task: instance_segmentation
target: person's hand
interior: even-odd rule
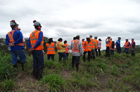
[[[15,46],[15,44],[13,43],[9,43],[10,46]]]
[[[32,48],[29,49],[30,52],[34,50],[33,46]]]
[[[26,50],[26,46],[25,45],[24,50]]]

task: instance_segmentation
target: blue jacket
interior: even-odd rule
[[[14,41],[15,46],[9,46],[11,47],[11,51],[14,51],[24,49],[24,47],[23,46],[19,46],[15,44],[23,43],[23,36],[21,32],[15,29],[11,29],[16,31],[14,32],[13,37],[13,38],[15,42]],[[8,35],[7,33],[5,42],[8,46],[10,42],[10,37],[9,39]]]
[[[116,43],[116,47],[120,47],[120,40],[117,40]]]
[[[39,38],[37,42],[33,48],[34,48],[38,47],[41,43],[43,36],[43,32],[40,32],[39,34]],[[31,48],[32,47],[30,42],[30,38],[29,36],[28,43],[28,47]]]

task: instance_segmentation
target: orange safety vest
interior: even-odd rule
[[[98,41],[99,40],[95,39],[97,45],[98,45]],[[98,49],[98,46],[96,46],[96,49]]]
[[[101,41],[99,41],[98,44],[98,49],[101,49]]]
[[[86,52],[86,41],[82,42],[82,44],[84,52]]]
[[[68,44],[63,44],[66,46],[65,51],[65,53],[68,53],[69,49]]]
[[[47,43],[46,44],[47,50],[47,54],[55,54],[55,43],[52,42],[51,44]]]
[[[37,42],[39,38],[39,33],[43,31],[35,30],[30,34],[30,42],[32,47],[34,47]],[[36,46],[35,50],[43,50],[45,48],[43,47],[44,41],[44,37],[42,37],[42,39],[41,43],[37,48]]]
[[[114,48],[112,48],[112,47],[111,45],[111,50],[115,50],[115,45],[114,43]]]
[[[125,43],[125,48],[129,48],[130,47],[126,45],[129,45],[129,41],[128,41],[126,42]]]
[[[134,42],[134,40],[131,44],[131,48],[132,46]]]
[[[106,47],[110,47],[111,48],[112,41],[109,39],[107,40],[111,41],[107,43],[106,46]]]
[[[91,38],[90,37],[91,44],[91,48],[95,48],[95,46],[96,40]]]
[[[14,43],[15,41],[13,38],[13,37],[15,30],[11,30],[13,31],[8,32],[8,36],[10,40],[10,43]],[[16,44],[16,45],[20,46],[24,46],[24,45],[23,41],[22,43]]]
[[[72,52],[80,52],[80,51],[77,47],[79,43],[79,40],[74,40],[74,49],[73,47]]]
[[[91,51],[92,45],[91,46],[92,42],[89,42],[89,44],[86,40],[85,42],[85,51]]]
[[[57,49],[60,50],[65,50],[65,48],[61,48],[59,47],[60,41],[58,41],[56,45],[57,45]]]

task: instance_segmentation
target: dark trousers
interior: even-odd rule
[[[88,53],[88,61],[90,62],[91,55],[91,51],[87,51],[87,52],[84,52],[83,59],[84,63],[86,60],[86,56],[85,58],[86,53]]]
[[[100,49],[99,48],[98,51],[100,57],[101,55]]]
[[[64,52],[60,53],[58,53],[59,55],[59,60],[60,62],[63,56],[63,60],[67,59],[66,58],[66,53]]]
[[[95,50],[96,54],[96,56],[98,56],[98,52],[96,48]]]
[[[131,51],[131,56],[135,56],[135,53],[133,48]]]
[[[54,54],[48,54],[47,57],[48,60],[50,60],[50,57],[54,62]]]
[[[68,59],[69,53],[65,53],[66,55],[66,59]]]
[[[110,48],[108,47],[106,47],[106,57],[110,57]]]
[[[114,50],[111,50],[111,55],[114,55]]]
[[[43,68],[44,67],[44,63],[43,54],[42,50],[34,50],[33,52],[32,50],[33,60],[33,67],[34,69],[38,68],[39,70]]]
[[[79,67],[77,66],[79,66],[80,56],[72,56],[72,67],[73,69],[75,64],[76,66],[76,70],[77,72]]]
[[[91,50],[91,58],[95,59],[95,54],[94,50]]]
[[[121,47],[117,46],[119,47],[115,47],[117,48],[117,53],[121,53]]]

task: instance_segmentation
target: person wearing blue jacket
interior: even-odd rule
[[[10,25],[12,29],[9,33],[8,31],[8,34],[6,36],[6,40],[5,41],[7,45],[9,45],[11,53],[12,59],[11,63],[15,65],[12,66],[17,68],[17,55],[20,57],[21,61],[22,69],[24,70],[23,64],[24,64],[26,59],[26,55],[24,49],[23,36],[21,32],[22,31],[18,31],[18,24],[14,21],[16,20],[12,20],[10,21]]]
[[[116,44],[117,53],[121,53],[121,37],[118,37],[118,41],[117,39]]]

